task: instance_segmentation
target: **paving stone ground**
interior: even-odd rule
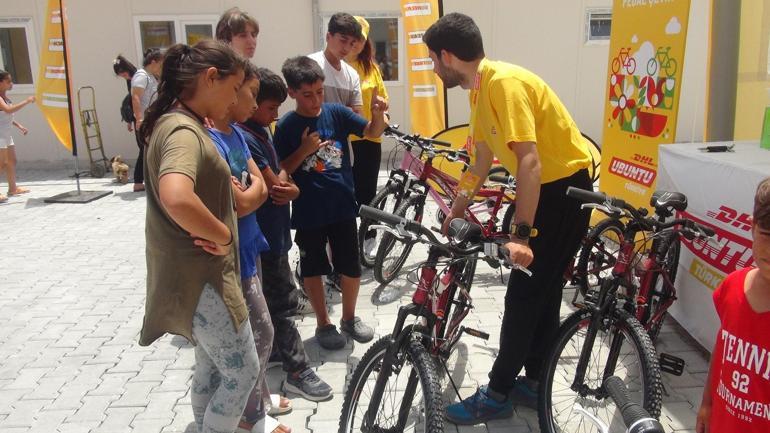
[[[145,293],[144,222],[145,194],[131,192],[131,185],[119,185],[108,179],[82,179],[83,190],[107,190],[112,194],[89,204],[44,204],[43,198],[76,189],[66,170],[27,170],[21,169],[20,181],[33,192],[0,205],[0,429],[1,433],[130,433],[196,433],[188,394],[194,361],[191,346],[181,337],[166,336],[148,348],[137,345],[137,337],[142,322]],[[319,348],[314,337],[314,316],[297,319],[313,368],[335,388],[331,401],[315,403],[294,397],[294,412],[279,418],[297,432],[336,432],[346,379],[369,345],[350,342],[344,350],[334,353]],[[473,293],[476,307],[465,323],[491,333],[489,342],[465,337],[449,365],[464,398],[484,383],[498,347],[499,325],[505,288],[494,270],[481,265]],[[665,326],[657,348],[688,360],[685,373],[679,378],[664,374],[666,389],[661,420],[673,432],[694,432],[695,417],[708,367],[708,358],[675,323]],[[368,270],[364,272],[357,313],[375,326],[379,336],[391,331],[398,305],[408,301],[413,287],[403,278],[389,287],[379,287]],[[519,408],[511,419],[473,427],[446,426],[447,432],[538,432],[536,412]],[[271,368],[268,374],[273,391],[281,391],[284,377],[279,368]],[[339,320],[339,298],[332,299],[332,319]],[[562,313],[571,311],[566,293]],[[411,254],[415,259],[426,255],[419,249]],[[444,395],[450,400],[456,398],[449,387]]]

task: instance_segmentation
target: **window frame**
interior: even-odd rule
[[[30,68],[32,79],[32,84],[20,84],[14,83],[13,89],[8,92],[9,95],[28,94],[34,94],[36,90],[36,85],[39,72],[39,60],[38,53],[39,45],[37,41],[37,34],[34,27],[34,19],[30,16],[0,16],[0,28],[24,28],[27,42],[28,54],[28,60],[30,64]]]
[[[597,15],[609,15],[611,25],[612,23],[612,8],[587,8],[585,14],[585,23],[584,30],[585,28],[584,43],[587,45],[609,45],[611,35],[601,39],[592,38],[591,29],[591,24],[592,18]]]
[[[382,12],[370,11],[362,12],[349,12],[351,15],[363,17],[367,19],[397,19],[398,29],[398,39],[399,67],[397,80],[384,81],[385,85],[394,87],[403,86],[405,81],[405,46],[403,26],[403,18],[398,11]],[[316,47],[316,51],[323,50],[325,46],[325,39],[328,27],[328,23],[334,12],[323,12],[321,16],[319,32]]]
[[[137,51],[137,61],[136,66],[140,68],[143,61],[143,52],[140,23],[142,22],[159,21],[174,22],[174,36],[177,43],[186,42],[186,32],[185,25],[205,25],[210,24],[212,28],[212,37],[215,38],[216,26],[220,16],[211,14],[176,15],[154,14],[156,15],[134,15],[133,18],[134,37]]]

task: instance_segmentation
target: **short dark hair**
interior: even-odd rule
[[[134,65],[123,56],[119,55],[113,60],[113,69],[115,74],[117,75],[121,73],[127,73],[132,78],[137,69]]]
[[[361,26],[352,15],[344,12],[338,12],[331,17],[328,26],[328,33],[333,35],[336,34],[340,34],[352,37],[357,39],[361,37]]]
[[[754,223],[763,229],[770,230],[770,176],[759,183],[755,196],[754,201],[753,217]]]
[[[266,68],[258,68],[258,72],[260,79],[260,85],[259,92],[256,99],[258,104],[268,100],[274,101],[282,103],[287,99],[287,89],[286,85],[281,77],[270,70]]]
[[[300,88],[302,84],[312,85],[321,79],[322,82],[325,78],[323,71],[317,62],[306,56],[297,56],[286,60],[283,65],[281,70],[285,80],[289,88],[296,90]]]
[[[253,26],[256,32],[259,33],[259,26],[257,21],[252,17],[237,7],[233,7],[224,12],[216,26],[215,36],[217,40],[228,42],[231,42],[233,35],[246,31],[247,24]]]
[[[472,61],[485,57],[481,33],[473,19],[466,15],[459,13],[451,13],[442,17],[428,28],[423,36],[423,40],[431,51],[439,55],[444,50],[453,54],[462,61]]]
[[[144,51],[143,56],[143,66],[146,66],[150,64],[154,61],[161,61],[164,57],[164,53],[161,49],[157,48],[149,48]]]

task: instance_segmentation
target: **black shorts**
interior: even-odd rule
[[[327,255],[326,247],[327,241],[331,248],[331,256],[334,270],[347,277],[357,278],[361,276],[361,271],[358,247],[356,219],[352,219],[324,226],[308,229],[296,229],[295,239],[300,251],[301,276],[305,278],[330,274],[332,270]]]

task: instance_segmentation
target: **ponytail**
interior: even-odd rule
[[[217,69],[219,79],[224,79],[245,69],[246,61],[238,55],[228,46],[220,42],[209,40],[204,40],[191,47],[184,44],[177,44],[169,48],[166,52],[157,93],[157,98],[147,109],[140,131],[140,136],[145,144],[149,143],[150,137],[159,118],[171,110],[177,100],[183,101],[193,97],[199,74],[212,67]]]

